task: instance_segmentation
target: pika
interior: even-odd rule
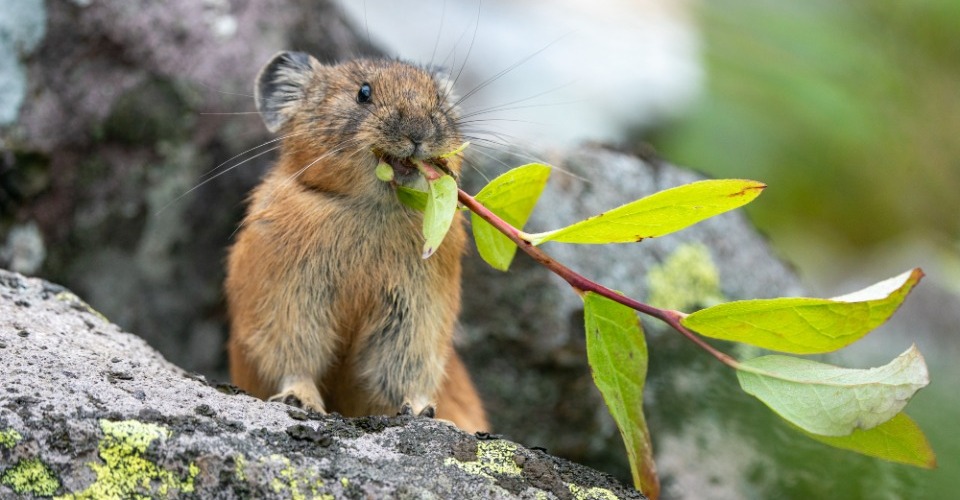
[[[255,85],[256,106],[268,130],[281,134],[279,159],[251,194],[247,213],[228,256],[225,290],[231,326],[228,347],[231,377],[237,386],[260,398],[301,406],[319,412],[335,411],[347,416],[405,413],[443,418],[470,432],[486,430],[488,425],[481,401],[460,358],[453,349],[453,336],[460,307],[461,260],[467,238],[459,213],[443,243],[429,259],[422,259],[422,214],[400,203],[393,186],[376,178],[375,169],[382,159],[394,168],[394,183],[414,184],[422,178],[410,160],[431,162],[462,144],[455,108],[447,81],[422,68],[389,59],[360,59],[327,66],[306,53],[280,52],[260,72]],[[459,174],[461,158],[445,158],[445,168]]]

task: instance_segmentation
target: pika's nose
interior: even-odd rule
[[[409,140],[410,140],[413,146],[413,150],[410,156],[420,159],[423,154],[422,140],[417,140],[409,136]]]
[[[402,134],[414,143],[422,143],[433,135],[434,131],[431,121],[425,117],[409,117],[403,121]]]
[[[396,153],[400,156],[412,156],[422,159],[430,155],[430,142],[435,138],[437,129],[429,115],[419,112],[413,112],[408,109],[400,109],[386,121],[384,131],[386,138],[401,148]]]

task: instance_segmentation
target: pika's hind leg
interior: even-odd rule
[[[296,375],[292,376],[288,375],[283,378],[280,384],[280,392],[270,397],[267,401],[276,402],[282,402],[286,404],[310,410],[322,414],[326,414],[322,397],[312,377],[308,375]]]

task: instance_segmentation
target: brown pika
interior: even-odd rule
[[[470,432],[486,430],[487,423],[480,399],[452,343],[460,302],[461,257],[467,241],[460,214],[434,256],[422,260],[422,214],[399,202],[392,184],[378,180],[374,172],[381,158],[394,167],[394,182],[410,185],[422,180],[410,159],[431,162],[462,144],[453,103],[446,81],[421,68],[393,60],[363,59],[327,66],[305,53],[280,52],[260,71],[255,88],[256,105],[269,131],[281,133],[279,159],[250,197],[248,212],[229,255],[225,287],[231,324],[229,351],[231,376],[236,385],[258,397],[295,404],[319,412],[335,411],[347,416],[407,413],[443,418]],[[462,160],[450,156],[444,167],[458,174]]]

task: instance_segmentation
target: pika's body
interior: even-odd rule
[[[285,52],[274,57],[260,73],[256,87],[257,106],[269,130],[282,133],[279,160],[251,196],[248,212],[229,255],[226,288],[231,326],[229,349],[231,375],[236,385],[259,397],[294,403],[319,412],[336,411],[347,416],[408,412],[430,415],[433,411],[468,431],[485,430],[487,424],[480,400],[451,342],[460,304],[461,259],[466,237],[459,213],[443,243],[429,259],[422,259],[422,215],[399,202],[392,184],[378,180],[374,172],[381,158],[393,164],[395,183],[414,183],[420,176],[409,160],[432,161],[461,144],[448,90],[440,79],[422,69],[400,62],[385,60],[356,60],[329,67],[306,54]],[[455,173],[460,170],[459,158],[449,158],[445,166]]]

